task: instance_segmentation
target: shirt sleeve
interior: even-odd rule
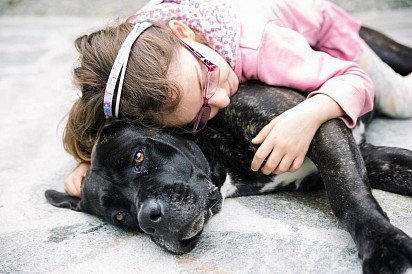
[[[256,75],[258,79],[268,84],[293,88],[308,93],[308,98],[318,94],[324,94],[330,97],[339,104],[346,114],[342,119],[349,128],[353,128],[356,124],[357,119],[362,115],[372,110],[374,93],[373,85],[368,75],[354,62],[341,60],[333,57],[323,52],[313,50],[303,36],[293,30],[276,25],[272,23],[267,23],[257,55]]]

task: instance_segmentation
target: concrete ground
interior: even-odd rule
[[[5,9],[4,1],[1,6],[0,29],[0,232],[0,273],[47,273],[129,273],[353,273],[361,273],[361,268],[355,245],[350,236],[333,215],[323,191],[304,193],[287,192],[257,197],[245,197],[226,200],[223,210],[208,223],[197,247],[189,254],[176,256],[163,251],[144,235],[122,231],[92,216],[51,206],[45,200],[44,191],[50,188],[62,190],[64,179],[76,164],[62,149],[61,139],[65,115],[70,108],[72,91],[71,74],[76,58],[73,42],[76,37],[105,25],[114,18],[109,8],[99,13],[98,1],[88,1],[97,9],[95,17],[79,15],[71,16],[45,11],[39,14],[19,11],[19,6]],[[367,24],[383,31],[400,41],[412,46],[412,8],[382,12],[370,11],[354,14]],[[372,144],[397,146],[412,149],[412,120],[376,119],[368,130],[367,138]],[[412,235],[412,198],[375,190],[374,194],[395,225]],[[27,1],[31,10],[40,9],[31,1]]]

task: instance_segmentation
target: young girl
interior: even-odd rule
[[[65,189],[70,195],[79,196],[81,181],[89,167],[91,150],[98,131],[105,121],[102,104],[106,86],[112,66],[123,42],[129,34],[135,23],[147,20],[158,23],[149,27],[133,42],[125,73],[121,96],[118,102],[119,116],[150,126],[161,125],[179,127],[195,124],[194,128],[198,130],[221,109],[228,105],[239,84],[250,79],[256,79],[271,85],[291,87],[308,93],[308,99],[277,117],[259,132],[252,142],[259,146],[250,167],[255,171],[261,170],[265,174],[295,171],[301,166],[311,141],[319,126],[327,120],[340,117],[350,129],[355,126],[357,118],[373,109],[374,89],[369,75],[376,84],[376,100],[378,110],[392,117],[412,117],[412,108],[408,107],[412,100],[412,78],[398,75],[379,59],[357,34],[361,25],[342,10],[331,3],[320,0],[262,0],[252,4],[245,0],[152,0],[125,23],[80,37],[75,42],[80,55],[80,66],[74,69],[75,82],[84,95],[75,102],[70,112],[64,138],[65,149],[81,163],[65,181]]]

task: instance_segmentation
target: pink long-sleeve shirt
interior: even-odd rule
[[[270,85],[283,86],[300,90],[308,93],[308,97],[321,93],[327,95],[337,102],[347,115],[342,118],[348,127],[355,127],[358,117],[373,109],[374,90],[370,78],[355,62],[359,55],[361,42],[358,33],[361,24],[341,9],[329,2],[321,0],[262,0],[252,3],[246,0],[152,0],[141,10],[136,13],[132,21],[152,20],[163,24],[172,19],[182,20],[192,28],[203,33],[210,46],[222,55],[234,69],[241,83],[254,78]]]

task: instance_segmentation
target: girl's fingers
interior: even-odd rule
[[[77,192],[79,196],[80,195],[81,189],[81,182],[83,178],[83,176],[80,176],[82,177],[76,179],[76,182],[74,182],[75,190],[76,188],[76,194]]]
[[[71,187],[69,187],[72,175],[70,173],[69,177],[67,177],[64,181],[64,191],[68,193],[69,195],[70,188]]]
[[[76,196],[75,193],[76,195],[76,190],[74,184],[72,182],[68,182],[70,183],[65,184],[65,191],[71,196]]]
[[[251,140],[252,143],[255,144],[259,144],[263,142],[269,134],[271,131],[274,125],[274,120],[271,121],[271,122],[261,129],[261,130],[256,137]]]
[[[273,173],[277,174],[281,174],[287,172],[293,172],[289,169],[291,169],[292,164],[294,161],[294,157],[288,156],[290,155],[285,155],[281,160],[277,167],[274,171]]]
[[[70,195],[76,197],[80,197],[82,181],[83,179],[86,175],[91,165],[86,163],[82,163],[78,165],[66,179],[64,182],[64,191]]]
[[[280,162],[281,162],[284,155],[277,150],[275,149],[273,149],[273,150],[265,164],[261,170],[265,175],[268,175],[272,173],[278,166]]]
[[[293,163],[290,170],[292,171],[290,172],[294,172],[298,170],[302,165],[304,161],[305,157],[306,156],[298,156],[293,162]]]
[[[273,149],[273,145],[267,138],[260,146],[256,152],[253,159],[251,164],[251,168],[253,171],[257,171],[261,168],[262,164],[272,151]]]
[[[81,197],[80,196],[81,188],[80,190],[81,185],[81,181],[83,177],[81,176],[71,174],[65,181],[64,184],[64,191],[71,196],[77,197]]]

